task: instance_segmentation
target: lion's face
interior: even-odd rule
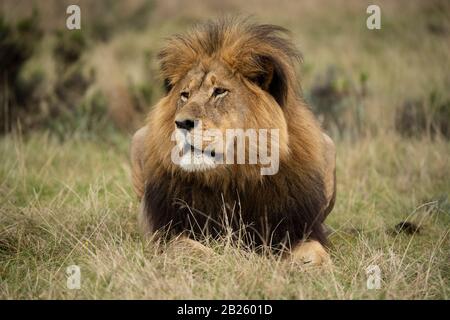
[[[206,66],[200,65],[191,69],[180,82],[173,94],[178,95],[174,123],[174,130],[176,130],[176,137],[179,147],[186,149],[185,159],[180,162],[180,166],[188,171],[212,169],[217,167],[217,159],[221,158],[231,146],[230,142],[225,141],[227,129],[245,128],[245,120],[249,112],[249,106],[242,91],[242,84],[231,72],[226,65],[216,62]]]
[[[203,62],[191,69],[172,91],[176,102],[173,127],[175,131],[175,138],[182,157],[177,164],[186,171],[200,171],[214,169],[239,162],[236,157],[243,156],[244,164],[249,162],[251,151],[259,159],[260,145],[264,143],[266,148],[272,149],[270,137],[271,132],[267,132],[266,140],[259,138],[260,130],[280,129],[285,131],[287,124],[281,108],[269,94],[250,81],[233,73],[227,65],[218,61],[211,60]],[[238,141],[244,144],[238,147]],[[278,141],[274,147],[278,147]],[[240,151],[244,155],[239,155]],[[258,165],[257,161],[253,164]]]

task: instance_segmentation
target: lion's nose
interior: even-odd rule
[[[196,123],[196,121],[190,119],[186,119],[184,120],[176,120],[175,123],[178,129],[184,129],[188,131],[189,131],[195,127]]]

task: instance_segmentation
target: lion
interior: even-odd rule
[[[327,237],[323,222],[334,206],[335,196],[335,147],[333,141],[323,132],[319,123],[302,98],[294,66],[302,57],[289,38],[287,29],[274,25],[253,23],[245,19],[219,19],[195,27],[187,34],[170,37],[158,56],[167,94],[150,110],[146,125],[134,134],[131,147],[132,180],[134,189],[141,203],[138,221],[142,232],[148,236],[160,232],[171,236],[182,235],[192,241],[205,234],[216,237],[230,230],[237,233],[244,231],[245,242],[256,248],[268,247],[277,250],[304,264],[319,265],[330,262],[327,246]],[[230,129],[276,129],[277,140],[269,138],[268,145],[275,146],[278,154],[278,167],[276,173],[261,175],[261,163],[214,162],[215,149],[212,141],[212,151],[197,163],[173,162],[173,150],[183,150],[187,155],[206,153],[203,143],[194,146],[185,139],[195,130],[199,122],[206,129],[213,129],[223,134]],[[235,140],[224,147],[225,153],[236,147]],[[246,144],[245,150],[249,151],[253,146]]]

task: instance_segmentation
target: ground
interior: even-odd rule
[[[395,135],[366,139],[357,142],[338,144],[338,195],[335,208],[326,222],[332,230],[330,251],[334,266],[303,271],[299,266],[271,256],[263,256],[235,248],[224,241],[208,243],[216,254],[204,256],[186,247],[145,243],[137,234],[136,217],[138,204],[130,185],[130,172],[127,154],[129,139],[120,135],[106,145],[76,137],[62,144],[47,134],[37,134],[27,139],[17,136],[1,139],[0,193],[2,197],[0,212],[0,298],[154,298],[158,299],[177,298],[297,299],[310,298],[379,298],[448,299],[450,292],[449,211],[432,198],[450,188],[449,159],[450,143],[425,140],[406,142]],[[423,225],[420,233],[412,235],[392,233],[393,226],[408,217]],[[73,264],[81,266],[81,290],[68,290],[66,284],[66,268]],[[378,265],[381,271],[381,289],[368,291],[366,269],[372,265]]]

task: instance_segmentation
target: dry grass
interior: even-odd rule
[[[342,68],[355,83],[362,72],[368,75],[369,93],[363,104],[364,125],[358,137],[336,138],[338,152],[337,165],[338,195],[336,205],[327,222],[333,231],[331,238],[333,267],[305,271],[298,266],[271,256],[264,256],[236,248],[226,238],[221,241],[207,240],[215,255],[205,256],[179,245],[147,243],[141,240],[137,232],[136,219],[138,204],[131,190],[128,156],[129,136],[109,131],[100,135],[76,131],[60,141],[51,131],[41,130],[24,135],[13,133],[0,137],[0,299],[135,298],[165,299],[170,298],[220,298],[327,299],[450,299],[450,142],[438,138],[403,139],[393,131],[394,108],[410,97],[426,97],[433,90],[448,96],[450,59],[449,22],[450,9],[448,2],[382,1],[382,31],[368,31],[365,27],[367,1],[326,1],[317,6],[317,1],[259,1],[216,1],[157,1],[148,26],[138,30],[122,30],[101,46],[97,43],[86,52],[84,59],[100,71],[97,86],[108,86],[108,69],[113,71],[119,85],[150,83],[158,93],[155,55],[165,36],[181,30],[195,21],[223,13],[255,14],[257,21],[277,23],[289,28],[306,58],[301,70],[305,93],[309,92],[316,78],[331,64]],[[67,290],[65,268],[73,263],[81,267],[82,281],[80,290]],[[366,268],[370,265],[378,265],[382,273],[381,290],[367,290]],[[406,219],[423,226],[418,235],[392,234],[393,226]],[[29,5],[23,1],[2,3],[4,11],[13,13]],[[51,64],[47,49],[42,47],[32,64],[41,66],[43,60]],[[430,22],[441,26],[444,34],[431,34],[427,28]],[[60,21],[47,18],[46,28],[53,28]],[[112,54],[119,64],[110,68]],[[107,59],[103,59],[105,50],[111,52]]]
[[[200,255],[188,248],[175,245],[144,243],[137,234],[136,221],[137,204],[130,188],[126,138],[120,136],[114,143],[108,145],[76,138],[62,144],[46,134],[37,134],[24,140],[19,136],[3,138],[0,143],[2,157],[0,194],[2,201],[0,212],[0,297],[7,298],[274,298],[288,299],[319,298],[353,299],[358,298],[435,298],[448,299],[450,292],[449,248],[450,214],[448,203],[430,204],[438,195],[448,195],[450,184],[449,143],[442,141],[404,141],[393,135],[362,140],[354,143],[343,142],[339,147],[338,173],[339,189],[337,204],[327,223],[334,231],[331,237],[334,267],[304,271],[297,266],[272,256],[262,256],[233,247],[226,241],[208,241],[215,253],[212,257]],[[391,234],[390,228],[408,217],[423,225],[422,233],[411,236]],[[65,268],[72,264],[80,265],[82,273],[81,290],[67,290]],[[382,270],[382,286],[380,290],[367,290],[365,269],[375,263]]]

